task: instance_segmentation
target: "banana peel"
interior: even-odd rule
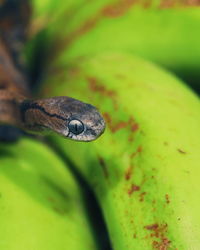
[[[52,143],[63,153],[69,157],[94,190],[102,208],[112,243],[113,249],[163,249],[199,249],[199,227],[200,221],[198,199],[196,195],[200,188],[198,183],[199,141],[199,99],[179,80],[172,75],[148,62],[132,56],[134,54],[150,59],[162,65],[183,76],[198,74],[199,68],[199,38],[197,34],[199,23],[199,8],[185,8],[185,2],[179,1],[173,6],[162,5],[163,1],[152,1],[147,7],[143,2],[139,4],[134,1],[70,1],[69,5],[63,2],[50,10],[45,19],[40,18],[35,30],[47,35],[44,48],[52,48],[49,61],[50,66],[46,75],[46,83],[41,92],[41,96],[68,95],[96,105],[102,112],[107,122],[107,130],[104,136],[97,141],[89,144],[70,142],[57,137],[51,137]],[[130,8],[119,8],[125,5],[130,2]],[[55,9],[61,14],[54,16]]]
[[[96,244],[88,213],[84,205],[82,192],[74,177],[66,168],[66,166],[53,151],[41,143],[28,139],[23,139],[17,143],[10,145],[4,144],[0,144],[0,219],[0,249],[5,250],[53,250],[57,249],[62,250],[72,249],[81,250],[89,249],[93,250],[98,248]]]
[[[53,136],[49,138],[59,151],[68,156],[93,189],[97,197],[103,212],[111,240],[113,249],[119,250],[180,249],[200,249],[200,204],[198,196],[200,189],[200,170],[199,166],[200,156],[200,100],[183,82],[167,71],[147,61],[126,53],[114,53],[106,52],[88,57],[78,57],[69,63],[62,60],[53,61],[47,73],[45,82],[41,90],[41,96],[64,95],[69,95],[97,106],[103,115],[107,123],[106,133],[98,140],[87,144],[68,141],[57,136]]]
[[[199,75],[200,55],[200,37],[198,33],[200,22],[200,11],[196,1],[189,3],[189,1],[167,1],[163,0],[157,1],[108,0],[90,1],[86,0],[72,1],[63,1],[58,3],[50,0],[43,3],[37,0],[32,0],[32,4],[34,9],[34,13],[32,21],[33,25],[34,35],[44,32],[46,36],[43,40],[44,48],[47,48],[50,42],[49,50],[50,60],[54,60],[52,56],[54,54],[60,53],[60,60],[69,61],[78,56],[85,56],[106,51],[123,51],[137,55],[155,62],[171,70],[197,87]],[[67,49],[69,53],[62,53]],[[29,52],[30,56],[33,53]]]

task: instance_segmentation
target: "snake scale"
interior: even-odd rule
[[[104,120],[95,107],[91,105],[69,97],[64,96],[60,96],[43,99],[32,99],[28,84],[27,83],[28,81],[26,76],[21,68],[20,55],[23,45],[26,39],[26,32],[28,27],[30,15],[31,13],[29,4],[27,0],[5,0],[0,2],[0,124],[6,124],[14,126],[29,132],[43,133],[50,132],[55,132],[67,138],[79,141],[91,141],[96,139],[104,132],[105,126]]]

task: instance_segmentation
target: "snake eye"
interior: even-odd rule
[[[78,120],[71,120],[68,124],[69,131],[76,135],[77,135],[81,134],[84,130],[84,126],[82,122]]]

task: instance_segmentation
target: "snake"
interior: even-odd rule
[[[23,45],[27,39],[26,35],[30,17],[30,7],[27,0],[5,0],[0,2],[0,125],[10,125],[21,129],[30,133],[37,133],[42,134],[55,133],[70,139],[78,141],[92,141],[98,138],[105,130],[105,122],[97,108],[92,105],[70,97],[64,96],[58,96],[40,99],[35,99],[32,97],[30,88],[28,83],[28,79],[21,66],[20,55]]]

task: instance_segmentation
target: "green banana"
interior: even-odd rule
[[[64,250],[71,249],[76,250],[95,249],[99,249],[95,241],[94,236],[83,201],[82,193],[73,176],[65,167],[65,165],[48,147],[30,139],[24,139],[17,143],[10,145],[0,144],[0,222],[0,249],[3,250],[58,250]]]
[[[199,8],[188,8],[162,9],[161,3],[166,1],[152,1],[148,11],[133,1],[77,1],[63,2],[56,5],[55,1],[45,2],[43,10],[39,12],[36,6],[40,1],[32,0],[35,10],[35,21],[39,20],[35,33],[45,34],[44,44],[51,47],[56,42],[53,52],[56,48],[55,58],[51,59],[44,86],[41,95],[48,96],[64,94],[72,96],[94,104],[102,111],[107,122],[107,131],[104,136],[97,141],[87,145],[64,141],[57,137],[51,137],[52,142],[61,151],[68,155],[94,190],[102,208],[109,231],[113,249],[157,249],[161,250],[174,249],[200,249],[199,232],[200,221],[198,199],[193,191],[198,192],[200,188],[198,181],[199,172],[197,164],[199,160],[199,144],[200,106],[198,98],[179,81],[175,77],[151,64],[129,54],[136,54],[159,63],[186,78],[198,73],[200,55],[198,30],[199,22]],[[112,51],[116,53],[107,53],[103,51]],[[95,55],[98,51],[104,55]],[[28,51],[30,58],[33,51]],[[126,52],[130,55],[116,52]]]
[[[60,60],[69,61],[78,56],[83,56],[106,51],[126,51],[145,58],[160,64],[171,70],[193,84],[198,84],[197,80],[200,76],[199,74],[200,56],[200,37],[198,33],[200,22],[200,11],[198,7],[193,7],[186,1],[173,1],[167,5],[167,1],[161,0],[160,1],[154,0],[149,2],[143,1],[138,2],[130,0],[109,0],[90,1],[86,0],[57,2],[52,0],[46,1],[46,5],[41,8],[41,1],[36,0],[32,0],[34,11],[33,23],[39,23],[38,20],[42,20],[38,26],[39,32],[43,28],[47,39],[43,39],[46,47],[50,42],[54,43],[56,50],[60,52]],[[64,48],[68,48],[68,53],[62,53]],[[50,47],[50,54],[52,57],[52,50],[56,51]]]
[[[69,63],[59,59],[52,62],[52,66],[47,73],[46,79],[41,92],[42,96],[61,95],[68,95],[96,105],[104,115],[107,125],[106,133],[98,140],[88,144],[69,141],[56,136],[50,138],[59,151],[67,155],[94,190],[103,212],[111,240],[113,249],[120,250],[136,249],[141,250],[157,249],[161,250],[174,249],[186,250],[193,249],[200,250],[200,204],[198,196],[200,189],[200,170],[199,166],[200,156],[200,102],[196,95],[178,79],[168,72],[149,62],[125,53],[105,53],[89,57],[78,57]]]

